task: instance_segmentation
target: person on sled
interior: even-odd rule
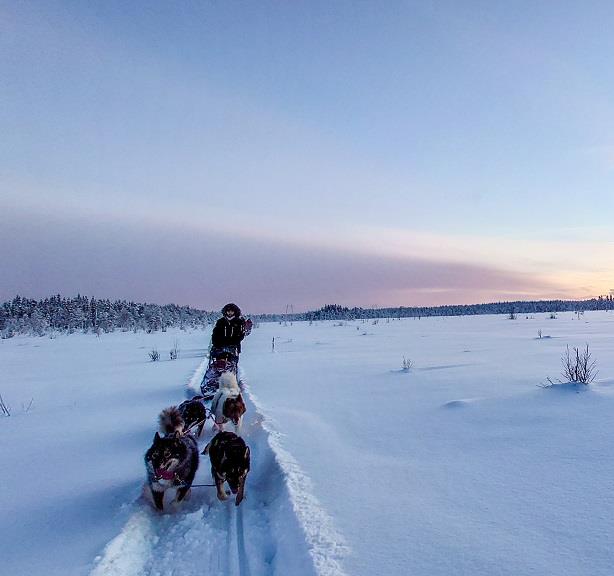
[[[216,323],[213,329],[209,357],[209,364],[201,383],[201,393],[206,400],[213,398],[219,386],[219,379],[223,372],[229,371],[237,375],[239,354],[241,350],[241,343],[245,336],[251,332],[252,320],[241,318],[241,311],[235,303],[229,303],[222,308],[222,317]]]
[[[250,319],[246,320],[242,317],[240,308],[235,303],[228,303],[222,309],[222,317],[217,321],[212,333],[212,351],[223,349],[230,350],[234,350],[237,358],[241,351],[241,341],[251,332],[252,323]]]

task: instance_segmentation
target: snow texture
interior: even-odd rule
[[[240,364],[247,408],[242,432],[253,454],[244,503],[219,502],[212,487],[193,487],[190,500],[159,514],[142,495],[144,472],[142,458],[156,430],[159,411],[199,391],[210,332],[121,333],[34,338],[20,336],[0,341],[1,395],[12,408],[12,416],[0,418],[0,454],[4,489],[0,492],[2,573],[54,576],[140,576],[197,574],[331,576],[405,575],[610,576],[614,558],[611,542],[614,531],[614,452],[609,426],[614,408],[614,313],[588,311],[583,317],[561,312],[555,320],[544,314],[509,321],[505,316],[445,317],[363,322],[261,323],[245,342]],[[589,344],[600,375],[590,387],[570,385],[540,388],[546,377],[559,378],[564,348]],[[195,484],[212,483],[207,457],[202,457]],[[179,340],[180,358],[166,361],[174,340]],[[164,361],[150,363],[147,353],[156,346]],[[200,442],[201,448],[211,437],[210,422]],[[404,356],[414,363],[410,370],[401,369]],[[540,328],[552,338],[534,338]]]

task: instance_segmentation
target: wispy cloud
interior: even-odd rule
[[[113,223],[105,220],[72,218],[12,211],[7,213],[0,229],[0,241],[3,247],[0,266],[12,273],[1,278],[0,295],[5,299],[17,293],[38,297],[57,292],[70,294],[78,292],[100,296],[164,302],[172,301],[208,308],[217,308],[230,299],[240,301],[249,311],[280,311],[289,303],[299,310],[334,302],[350,305],[418,305],[471,302],[524,296],[541,297],[561,290],[555,285],[543,280],[491,266],[409,256],[364,253],[326,246],[245,235],[234,235],[232,231],[208,230],[150,222]]]

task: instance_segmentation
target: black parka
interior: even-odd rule
[[[227,309],[232,308],[236,315],[229,320],[224,316],[217,321],[212,333],[212,345],[217,348],[228,346],[236,346],[239,353],[241,352],[241,342],[245,336],[245,319],[240,316],[241,312],[239,308],[233,304],[228,304],[222,310],[223,314]]]

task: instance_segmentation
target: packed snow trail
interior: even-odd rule
[[[317,556],[309,542],[305,539],[306,529],[299,520],[288,490],[288,482],[269,441],[269,433],[263,428],[261,415],[257,412],[247,389],[245,396],[248,410],[244,418],[242,434],[250,447],[252,468],[247,478],[246,497],[239,507],[234,506],[234,496],[223,502],[218,501],[214,487],[193,487],[190,500],[183,503],[174,511],[160,514],[143,498],[133,504],[134,510],[121,532],[107,546],[101,557],[97,558],[90,576],[149,576],[192,575],[263,576],[291,573],[298,576],[314,576],[329,572],[316,570]],[[193,484],[212,484],[208,458],[204,456]],[[196,390],[206,366],[206,359],[197,369],[188,386],[188,390]],[[210,421],[199,443],[201,449],[212,436]]]

